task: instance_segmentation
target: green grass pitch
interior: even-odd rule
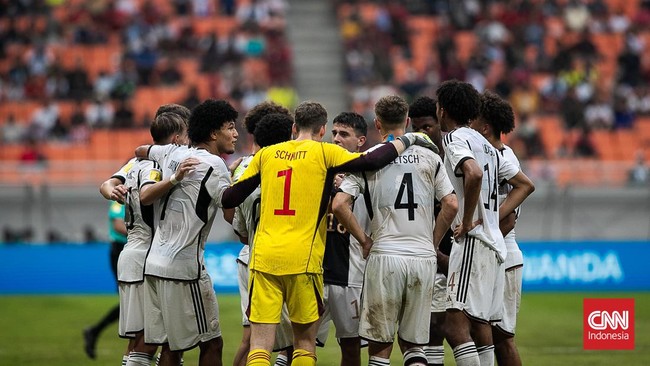
[[[524,293],[518,326],[517,340],[524,365],[627,365],[650,365],[650,292],[636,293]],[[117,296],[0,296],[0,365],[39,366],[43,365],[58,366],[80,365],[115,366],[120,364],[126,341],[118,338],[116,323],[105,330],[98,343],[96,360],[87,359],[83,351],[81,329],[94,322],[118,301]],[[583,351],[582,346],[582,301],[584,297],[635,298],[635,351]],[[224,365],[231,365],[234,353],[239,343],[241,335],[239,300],[237,295],[219,295],[221,323],[224,339]],[[332,330],[326,347],[317,349],[318,365],[338,365],[338,348]],[[197,365],[198,348],[185,353],[185,365]],[[392,365],[401,365],[401,358],[396,346],[393,352]],[[446,352],[446,365],[454,365],[453,359],[447,347]],[[363,350],[365,365],[368,353]]]

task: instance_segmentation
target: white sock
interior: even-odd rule
[[[427,366],[427,360],[423,347],[414,347],[413,348],[407,349],[404,353],[403,357],[405,366]]]
[[[486,345],[488,346],[483,346],[477,347],[477,352],[479,357],[480,363],[481,366],[493,366],[494,364],[494,345]]]
[[[455,347],[453,350],[454,357],[456,361],[457,366],[481,366],[478,355],[476,347],[474,342],[468,342]]]
[[[424,346],[424,350],[427,358],[428,365],[437,366],[444,365],[444,346]]]
[[[371,366],[390,366],[390,359],[383,358],[376,356],[370,356],[368,365]]]
[[[274,366],[288,366],[288,360],[287,356],[282,354],[278,354],[275,361]]]
[[[129,355],[128,360],[126,364],[126,366],[150,366],[153,359],[153,356],[146,353],[132,351]]]
[[[122,366],[126,366],[127,365],[128,355],[123,355],[122,360],[121,366],[122,364]]]

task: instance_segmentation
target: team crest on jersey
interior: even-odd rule
[[[483,147],[485,153],[491,156],[494,156],[495,154],[493,149],[490,145],[484,144]]]

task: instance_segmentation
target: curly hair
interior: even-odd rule
[[[491,126],[496,137],[500,137],[501,133],[507,134],[513,130],[515,125],[515,119],[513,110],[509,102],[508,102],[495,93],[487,90],[480,95],[481,104],[480,111],[480,116],[485,122]]]
[[[292,128],[294,121],[291,116],[283,113],[272,113],[266,115],[258,122],[253,135],[254,137],[255,143],[261,147],[264,147],[290,140],[292,136]]]
[[[405,122],[408,114],[408,104],[404,99],[396,95],[391,95],[380,98],[377,102],[374,109],[376,116],[382,124],[393,125],[398,125]]]
[[[310,129],[312,133],[317,133],[321,127],[327,125],[327,112],[321,103],[310,101],[306,101],[299,104],[295,110],[295,123],[299,131],[306,129]]]
[[[291,115],[288,109],[282,106],[271,101],[265,101],[260,103],[255,106],[250,110],[246,114],[243,121],[246,129],[249,134],[254,134],[255,129],[258,122],[265,116],[269,114],[276,113]]]
[[[202,143],[209,140],[211,132],[215,130],[220,130],[225,123],[236,120],[238,116],[238,112],[227,101],[221,100],[208,99],[194,108],[189,119],[188,135],[193,144]]]
[[[352,128],[357,136],[366,136],[367,132],[368,126],[363,116],[357,113],[353,112],[342,112],[334,118],[333,121],[334,124],[340,124]]]
[[[160,106],[157,110],[154,119],[164,113],[172,113],[177,115],[181,117],[186,124],[189,120],[191,112],[188,108],[182,105],[172,103],[168,104],[164,104]]]
[[[419,96],[409,107],[408,117],[412,118],[431,117],[435,120],[437,120],[436,107],[436,102],[434,99],[427,96]]]
[[[187,127],[187,121],[179,114],[172,112],[165,112],[156,116],[150,127],[150,132],[153,139],[154,143],[158,144],[162,143],[174,134],[181,134]]]
[[[465,82],[461,82],[457,80],[449,80],[442,83],[436,91],[436,96],[438,101],[438,105],[445,110],[449,117],[459,125],[464,126],[468,125],[470,121],[478,117],[480,106],[480,96],[477,90],[470,84]]]

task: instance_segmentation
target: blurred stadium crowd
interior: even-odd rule
[[[259,102],[269,98],[291,109],[299,99],[292,80],[292,49],[287,39],[286,0],[108,0],[89,2],[81,0],[1,0],[0,5],[0,117],[2,142],[0,161],[116,160],[127,157],[111,147],[117,142],[131,147],[147,140],[146,128],[157,105],[175,101],[191,108],[204,98],[222,98],[230,100],[242,114]],[[517,115],[517,129],[508,140],[522,160],[587,158],[602,161],[625,161],[645,167],[644,156],[650,140],[650,0],[402,0],[362,0],[352,1],[330,0],[339,22],[349,106],[371,121],[373,104],[383,95],[397,92],[410,100],[419,94],[431,95],[440,82],[452,78],[469,81],[479,90],[493,89],[510,101]],[[248,151],[250,141],[241,140],[239,151]]]

